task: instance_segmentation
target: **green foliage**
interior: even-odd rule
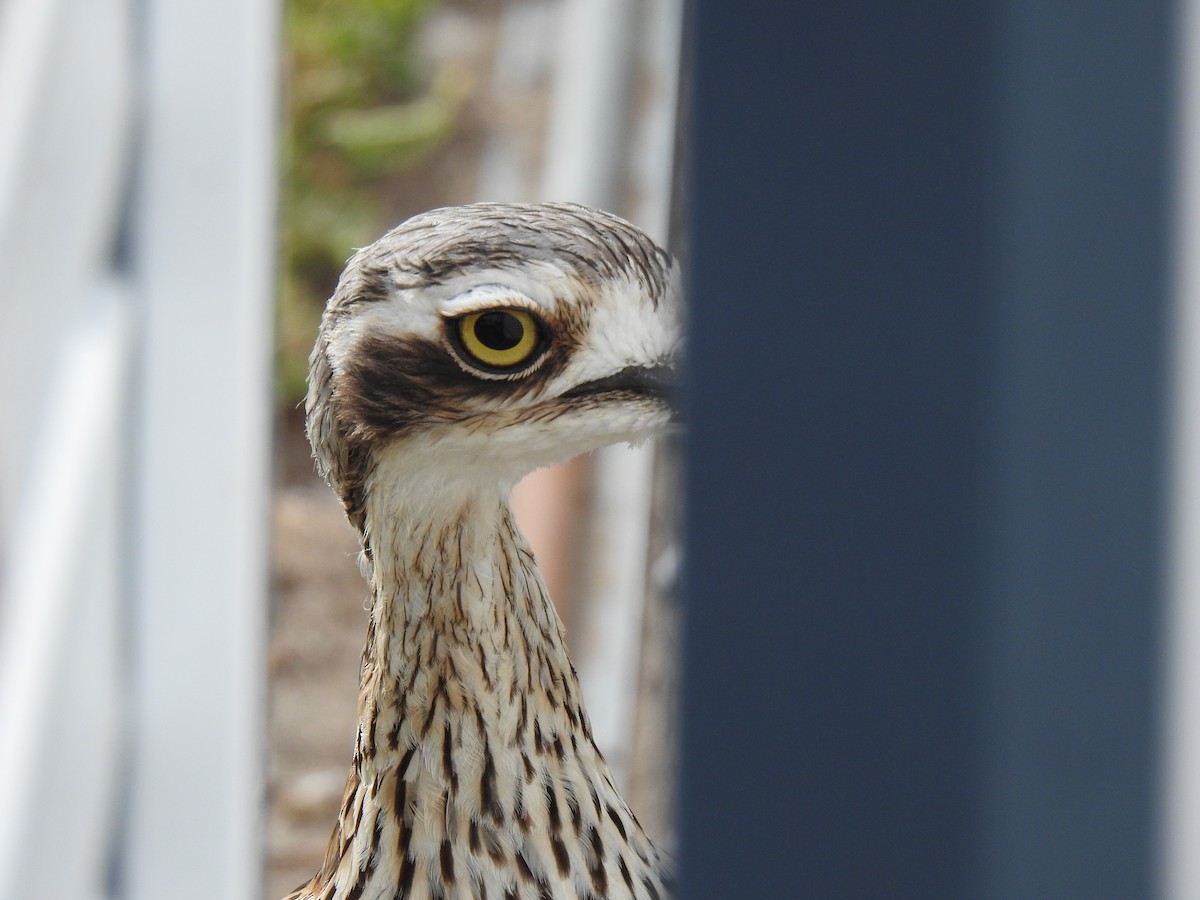
[[[307,354],[312,344],[321,309],[352,249],[370,243],[382,230],[385,213],[378,198],[387,179],[419,162],[450,133],[463,98],[461,86],[444,77],[424,83],[413,60],[412,35],[435,0],[286,0],[284,13],[286,121],[282,145],[282,208],[277,380],[282,403],[294,404],[303,396]]]

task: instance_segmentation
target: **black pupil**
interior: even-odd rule
[[[524,334],[524,327],[517,317],[508,312],[498,311],[483,314],[476,321],[474,327],[475,336],[484,346],[497,351],[504,351],[515,347],[521,340]]]

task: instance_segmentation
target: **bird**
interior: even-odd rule
[[[371,589],[371,610],[361,665],[357,733],[343,801],[319,873],[284,900],[371,900],[393,898],[500,900],[656,900],[670,896],[669,863],[624,801],[595,741],[560,622],[529,547],[507,504],[512,485],[528,472],[613,443],[640,443],[672,427],[680,334],[680,273],[674,258],[637,228],[613,214],[574,204],[478,203],[434,210],[407,220],[351,257],[324,312],[309,363],[306,426],[317,468],[337,494],[361,542],[360,562]]]

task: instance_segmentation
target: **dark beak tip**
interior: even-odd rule
[[[630,366],[612,375],[576,386],[563,396],[570,398],[592,396],[613,393],[628,393],[664,400],[671,409],[674,417],[679,407],[679,388],[677,374],[674,368],[666,366]]]

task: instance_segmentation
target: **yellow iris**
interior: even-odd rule
[[[517,309],[495,309],[470,313],[457,320],[458,337],[464,351],[470,358],[486,367],[496,369],[511,369],[529,360],[539,346],[539,329],[536,319],[530,313]]]

